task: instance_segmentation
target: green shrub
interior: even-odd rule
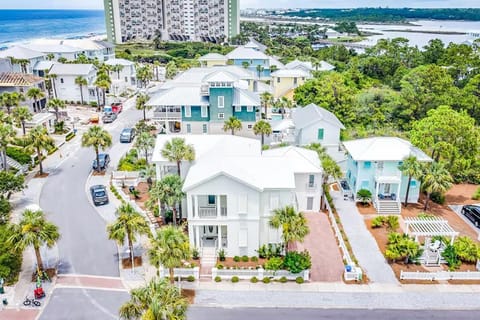
[[[195,277],[192,275],[191,275],[187,277],[187,281],[190,282],[194,282],[195,281]]]
[[[459,259],[464,262],[469,263],[475,263],[479,258],[479,247],[473,240],[466,236],[462,236],[456,238],[453,245],[457,254]]]
[[[249,261],[249,257],[245,255],[241,257],[241,261],[244,262],[248,262]]]
[[[424,219],[436,218],[435,217],[435,215],[425,212],[420,212],[417,216],[417,218]]]
[[[199,258],[199,250],[197,248],[193,248],[192,251],[192,257],[194,260],[198,260]]]
[[[215,282],[221,282],[222,280],[220,276],[216,276],[214,279]]]
[[[367,189],[360,189],[357,193],[356,195],[358,200],[364,205],[369,204],[372,199],[372,193]]]
[[[442,253],[442,257],[446,260],[449,270],[451,271],[455,270],[460,266],[461,262],[456,252],[455,247],[449,244]]]
[[[240,262],[240,259],[242,259],[238,256],[234,256],[233,261],[236,262]]]
[[[296,283],[299,284],[303,284],[304,282],[304,281],[303,277],[297,277],[295,280]]]
[[[386,220],[387,228],[390,231],[394,231],[398,229],[399,227],[399,221],[398,216],[392,215],[388,216],[387,216],[385,220]]]
[[[262,281],[263,283],[267,284],[271,282],[270,278],[268,277],[264,277]]]
[[[11,209],[11,206],[8,200],[3,197],[0,197],[0,225],[6,224],[9,221]]]
[[[430,196],[430,199],[434,202],[438,204],[444,204],[445,202],[445,195],[441,193],[437,192],[433,192]]]
[[[379,228],[383,226],[385,219],[385,217],[383,216],[378,216],[373,219],[372,219],[371,223],[371,227],[374,228]]]
[[[280,278],[279,281],[281,283],[285,283],[289,280],[284,276]]]
[[[250,280],[251,283],[257,283],[258,282],[258,278],[254,276],[254,278],[253,276]]]
[[[54,146],[56,147],[54,147],[49,150],[48,151],[48,155],[50,155],[57,151],[58,149],[58,147]]]
[[[6,285],[10,285],[16,282],[18,278],[19,273],[21,269],[22,259],[22,251],[16,250],[13,244],[9,244],[7,241],[12,235],[13,230],[6,225],[0,225],[0,243],[2,244],[0,247],[0,277],[4,279]]]
[[[385,257],[389,260],[394,261],[402,259],[407,263],[412,263],[416,262],[423,252],[423,250],[417,242],[413,238],[406,234],[400,234],[395,232],[391,232],[388,236],[388,242],[387,247],[385,253]]]
[[[8,146],[6,151],[7,155],[8,156],[21,164],[25,165],[26,164],[31,164],[32,160],[31,155],[26,152],[21,148],[16,147]]]
[[[292,251],[287,253],[283,261],[283,267],[290,271],[292,273],[298,273],[311,267],[311,258],[308,252],[309,251],[304,250],[306,251],[300,252]]]
[[[91,103],[90,101],[90,106],[92,107],[96,107],[94,108],[98,107],[98,103],[94,101],[92,101]]]
[[[480,200],[480,188],[479,186],[473,195],[472,194],[472,199],[475,200]]]
[[[68,141],[69,141],[75,137],[75,133],[74,132],[70,132],[65,136],[65,140]]]
[[[238,276],[234,276],[231,278],[231,282],[234,283],[240,282],[239,281],[239,277]]]
[[[223,249],[222,249],[218,251],[218,256],[220,261],[225,261],[226,259],[226,251]]]
[[[256,250],[260,258],[267,259],[271,258],[272,257],[277,257],[281,256],[283,249],[283,245],[281,244],[273,244],[271,243],[267,245],[263,245],[257,250]]]
[[[252,256],[250,259],[251,262],[258,262],[258,257],[256,256]]]
[[[271,270],[275,271],[281,269],[283,265],[283,259],[280,257],[271,257],[265,264],[265,269],[267,270]]]
[[[224,266],[222,264],[218,264],[217,263],[216,268],[220,270],[224,269]]]

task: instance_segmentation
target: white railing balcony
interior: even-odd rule
[[[202,96],[208,96],[209,94],[209,90],[210,86],[207,84],[202,84],[200,88],[200,92]]]
[[[214,206],[210,207],[199,207],[198,210],[198,216],[201,218],[215,218],[217,215],[217,208]]]
[[[154,119],[180,119],[182,118],[182,114],[181,112],[171,111],[154,111],[153,116]]]

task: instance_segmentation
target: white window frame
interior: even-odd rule
[[[208,132],[208,128],[207,124],[202,124],[202,133],[207,134]]]
[[[187,133],[191,133],[191,124],[186,124]]]
[[[218,96],[218,108],[224,108],[225,106],[224,96]]]
[[[247,112],[253,112],[254,108],[253,110],[253,106],[247,106]]]
[[[235,112],[241,112],[242,110],[242,106],[235,106]]]
[[[185,117],[189,117],[187,118],[191,117],[191,106],[185,106]]]
[[[225,119],[225,114],[223,113],[218,113],[218,119]]]
[[[207,118],[208,116],[208,111],[207,106],[201,106],[201,117],[203,118]]]

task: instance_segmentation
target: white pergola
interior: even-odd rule
[[[406,234],[414,236],[417,242],[419,236],[431,237],[436,236],[446,236],[451,238],[450,244],[453,244],[455,238],[459,233],[454,230],[449,224],[447,220],[441,218],[435,217],[424,217],[420,218],[416,217],[408,217],[404,220],[406,227]]]

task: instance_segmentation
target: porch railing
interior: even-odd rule
[[[202,207],[198,207],[198,216],[201,218],[213,218],[217,217],[217,210],[218,212],[217,206],[212,206],[204,207],[206,206]],[[227,215],[227,208],[225,207],[221,207],[220,210],[220,214],[222,217],[226,217]]]

